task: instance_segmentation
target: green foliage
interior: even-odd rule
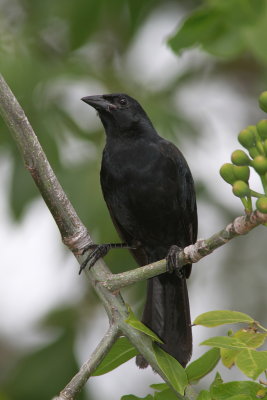
[[[144,333],[149,336],[152,340],[161,343],[163,343],[161,339],[152,331],[139,320],[138,320],[133,312],[129,306],[128,305],[129,317],[124,321],[133,327],[134,328]]]
[[[240,312],[234,311],[222,310],[218,310],[216,311],[212,311],[204,313],[200,315],[194,320],[193,324],[195,325],[199,325],[207,327],[212,327],[219,326],[224,324],[243,323],[252,323],[256,322],[248,315]]]
[[[220,359],[225,367],[230,368],[234,365],[249,378],[255,380],[264,372],[267,372],[267,352],[256,350],[265,344],[267,336],[267,329],[263,327],[249,315],[240,312],[228,310],[219,310],[205,313],[198,316],[194,321],[194,325],[200,325],[211,328],[221,325],[230,324],[242,324],[245,326],[233,332],[231,329],[226,336],[218,336],[208,339],[200,344],[213,347],[196,360],[192,361],[185,369],[172,357],[163,350],[155,343],[153,346],[156,358],[159,366],[175,390],[187,399],[186,390],[190,385],[195,384],[205,376],[214,370]],[[263,398],[267,400],[267,389],[264,385],[254,382],[249,381],[235,382],[236,381],[225,383],[217,372],[215,378],[208,390],[201,390],[197,396],[197,399],[204,400],[222,400],[230,399],[235,400]],[[166,383],[150,385],[156,392],[152,395],[148,395],[145,399],[163,400],[166,399],[170,400],[177,399],[177,395],[170,389]],[[113,359],[120,360],[122,348],[117,342],[102,363],[108,366],[105,372],[114,368],[109,368],[110,361]],[[121,400],[142,399],[133,395],[123,396]],[[131,345],[125,342],[127,353]],[[120,363],[124,362],[123,357]]]
[[[142,397],[142,398],[132,395],[124,395],[126,396],[122,396],[121,400],[153,400],[153,396],[151,395],[147,395],[146,397]]]
[[[218,348],[213,348],[205,353],[201,357],[194,361],[189,364],[186,368],[186,372],[188,380],[189,383],[193,383],[197,382],[206,375],[213,370],[219,361],[220,359],[220,352]]]
[[[241,329],[234,333],[230,331],[230,336],[221,336],[213,337],[201,343],[201,345],[205,345],[220,349],[223,363],[226,367],[230,368],[235,364],[246,376],[255,380],[263,372],[267,369],[267,351],[255,351],[264,344],[267,336],[266,331],[260,324],[247,315],[238,312],[226,310],[228,311],[214,311],[200,315],[196,320],[195,323],[206,326],[215,326],[227,323],[249,323],[249,327]],[[258,332],[257,329],[262,329],[264,332]],[[216,325],[214,325],[214,320],[216,321]],[[219,315],[216,317],[216,312]]]
[[[261,398],[266,400],[266,391],[263,386],[254,382],[244,381],[233,381],[235,382],[223,383],[214,385],[211,390],[211,395],[212,399],[217,400],[255,400]]]
[[[197,398],[197,400],[212,400],[209,391],[205,390],[201,390]]]
[[[218,0],[214,1],[206,0],[201,7],[193,11],[184,21],[175,34],[169,41],[169,44],[176,53],[180,54],[182,50],[195,46],[200,46],[206,51],[215,56],[229,60],[239,57],[244,52],[249,51],[262,62],[267,63],[266,49],[266,43],[265,39],[267,32],[267,28],[265,23],[267,12],[267,5],[265,1],[259,0],[234,0],[230,1]]]
[[[183,395],[186,385],[187,387],[188,381],[187,376],[185,371],[178,361],[171,356],[162,349],[157,345],[154,345],[154,350],[158,364],[159,366],[173,386],[177,392]]]
[[[137,355],[137,351],[134,347],[128,340],[128,339],[124,337],[120,337],[114,344],[111,349],[93,373],[92,376],[98,376],[109,372],[132,358]]]

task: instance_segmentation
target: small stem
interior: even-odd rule
[[[266,332],[267,332],[267,329],[265,328],[257,322],[256,321],[256,325],[261,329]]]
[[[247,212],[248,210],[249,213],[252,212],[252,203],[251,196],[248,196],[247,199],[247,207],[248,207],[246,211]]]
[[[246,198],[244,197],[240,198],[241,201],[244,206],[244,207],[247,212],[248,208],[248,203]]]
[[[265,197],[265,195],[257,192],[253,190],[250,190],[250,194],[253,198],[254,197],[258,198]]]
[[[60,393],[60,396],[53,400],[62,400],[60,399],[68,400],[72,400],[76,397],[92,374],[108,352],[116,340],[118,336],[119,330],[117,324],[112,324],[109,329],[98,345],[88,361],[83,364],[80,370]]]
[[[260,178],[261,176],[261,180],[264,190],[266,196],[267,194],[267,182],[265,176],[266,175],[261,175]]]

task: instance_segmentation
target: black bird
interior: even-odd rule
[[[135,259],[140,266],[166,258],[169,271],[161,275],[148,280],[147,297],[142,319],[143,323],[156,333],[164,343],[161,347],[185,366],[189,360],[192,352],[192,336],[189,303],[186,281],[191,271],[191,265],[186,265],[177,273],[174,268],[179,249],[195,242],[197,237],[197,212],[193,179],[187,163],[182,154],[175,145],[159,136],[146,113],[136,100],[125,94],[108,94],[84,97],[83,101],[96,109],[106,131],[106,144],[104,149],[100,176],[103,195],[115,227],[124,242],[121,246],[130,248]],[[84,265],[89,261],[89,266],[93,265],[98,258],[106,254],[109,249],[120,245],[112,244],[97,246]],[[148,365],[142,356],[137,356],[137,365],[143,369]]]

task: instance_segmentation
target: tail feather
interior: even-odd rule
[[[142,322],[158,335],[164,344],[160,345],[163,349],[179,361],[182,366],[186,365],[191,357],[192,349],[192,337],[190,313],[189,302],[186,282],[186,278],[177,277],[175,273],[172,274],[166,273],[159,276],[151,278],[148,282],[147,297],[142,319]],[[135,361],[140,368],[145,368],[148,364],[140,354]]]

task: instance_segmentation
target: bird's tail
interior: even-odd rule
[[[147,297],[142,319],[142,322],[158,335],[164,344],[160,345],[163,349],[179,361],[181,365],[185,367],[191,356],[192,350],[192,337],[190,313],[189,302],[186,281],[185,277],[180,278],[174,273],[166,273],[152,278],[148,280]],[[138,355],[136,359],[136,364],[141,368],[145,368],[148,364],[142,356]]]

